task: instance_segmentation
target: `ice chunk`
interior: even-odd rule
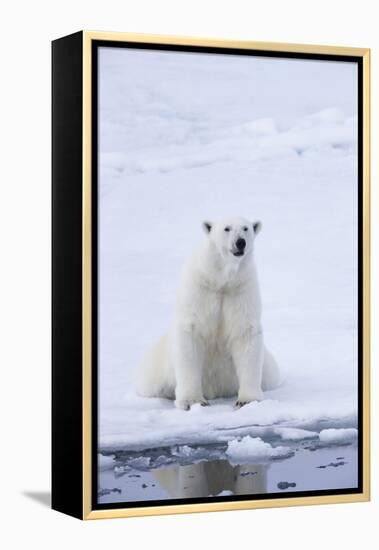
[[[282,440],[295,441],[301,441],[307,439],[314,439],[318,438],[317,432],[296,428],[277,428],[273,430],[275,434],[281,437]]]
[[[341,428],[339,429],[331,428],[320,431],[319,438],[322,443],[331,444],[350,443],[356,440],[358,435],[358,430],[354,428]]]
[[[139,456],[141,457],[136,457],[129,460],[128,462],[128,466],[135,469],[140,470],[144,470],[149,468],[151,460],[151,457],[147,456]]]
[[[114,455],[104,455],[99,453],[98,456],[98,465],[101,470],[105,470],[113,468],[115,464],[114,459]]]
[[[226,453],[234,462],[242,460],[243,462],[260,459],[266,460],[282,458],[286,458],[291,456],[295,453],[288,447],[281,446],[275,447],[271,446],[269,443],[265,442],[259,437],[253,438],[249,436],[246,436],[241,439],[235,439],[229,442]]]
[[[172,449],[172,454],[176,456],[183,457],[189,457],[195,454],[195,449],[187,445],[181,445],[183,446],[178,446]]]

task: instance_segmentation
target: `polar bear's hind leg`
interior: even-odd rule
[[[139,374],[137,385],[137,392],[140,396],[147,397],[161,397],[169,399],[175,399],[175,382],[173,374],[169,368],[167,347],[168,345],[167,336],[163,336],[148,352],[143,359]]]
[[[264,360],[262,376],[262,390],[265,391],[272,390],[278,387],[281,381],[280,372],[276,361],[272,354],[265,347],[264,356]]]

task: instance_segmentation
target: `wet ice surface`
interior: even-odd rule
[[[226,452],[228,447],[224,445],[214,445],[206,447],[198,447],[185,445],[142,452],[117,452],[105,460],[106,464],[100,459],[98,502],[109,503],[207,497],[211,496],[250,495],[304,491],[331,490],[356,487],[358,483],[357,448],[356,443],[348,443],[344,445],[325,446],[318,440],[304,440],[300,442],[291,442],[288,447],[291,452],[286,454],[286,458],[264,458],[235,462]]]

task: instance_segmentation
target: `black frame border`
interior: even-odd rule
[[[83,438],[82,419],[83,389],[82,378],[82,352],[83,348],[82,333],[82,261],[83,255],[82,236],[83,202],[82,198],[83,126],[83,32],[78,32],[52,42],[52,324],[52,363],[51,470],[52,508],[78,518],[83,516],[82,502],[83,484],[82,442]],[[70,475],[70,483],[67,482],[66,475]]]

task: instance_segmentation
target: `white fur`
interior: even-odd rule
[[[204,222],[203,226],[207,235],[202,245],[191,257],[184,270],[178,293],[174,321],[169,331],[146,356],[141,366],[138,388],[138,393],[143,396],[175,399],[179,408],[187,409],[194,403],[207,404],[208,399],[238,395],[236,406],[264,398],[262,390],[272,389],[279,384],[279,371],[275,360],[264,346],[261,322],[261,302],[255,265],[253,259],[254,240],[261,227],[260,222],[252,223],[242,218],[233,218],[214,223]],[[243,256],[234,256],[239,251],[236,245],[238,238],[243,238],[247,244]]]

